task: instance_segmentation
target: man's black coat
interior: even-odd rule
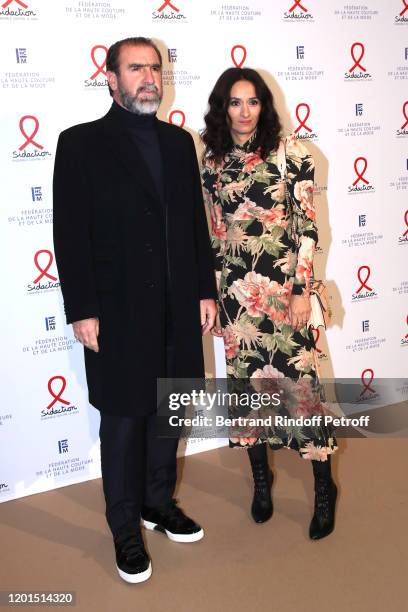
[[[165,376],[165,297],[166,275],[170,280],[170,307],[173,322],[175,375],[179,377],[203,377],[203,364],[199,300],[216,297],[212,258],[195,149],[191,135],[178,127],[156,120],[163,163],[165,206],[160,202],[147,166],[117,115],[112,110],[102,119],[72,127],[61,133],[57,147],[54,175],[54,247],[68,323],[92,317],[100,317],[99,354],[85,348],[85,362],[90,402],[101,411],[122,416],[143,415],[155,409],[156,377]]]

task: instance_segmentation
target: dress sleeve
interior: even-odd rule
[[[211,226],[210,231],[211,241],[214,259],[214,263],[217,279],[217,287],[219,284],[220,273],[222,269],[222,262],[227,232],[221,201],[217,188],[218,177],[219,173],[210,162],[206,162],[203,166],[201,173],[202,177],[204,200],[210,214]]]
[[[313,200],[314,178],[314,160],[305,147],[300,141],[291,136],[286,141],[288,190],[294,214],[296,218],[297,232],[299,236],[299,245],[297,251],[297,260],[294,275],[293,294],[298,295],[307,294],[313,267],[313,259],[318,238],[315,209]]]

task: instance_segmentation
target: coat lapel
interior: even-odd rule
[[[139,152],[123,125],[117,119],[114,113],[111,111],[102,119],[107,143],[113,154],[133,178],[140,185],[158,208],[160,205],[160,199],[148,166]]]

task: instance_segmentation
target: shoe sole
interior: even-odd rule
[[[129,583],[135,584],[136,583],[140,583],[149,579],[152,573],[152,566],[150,561],[149,566],[145,571],[134,574],[130,574],[125,572],[116,566],[120,577],[125,581]]]
[[[158,524],[148,521],[143,519],[142,522],[145,528],[149,530],[155,531],[159,531],[164,532],[171,541],[183,543],[188,543],[197,541],[201,540],[204,536],[204,530],[200,528],[200,531],[190,534],[175,534],[165,529],[158,527]]]
[[[254,516],[251,511],[251,516],[255,524],[262,524],[268,521],[272,518],[273,514],[273,508],[270,514],[270,515],[265,518],[261,520],[256,520]]]

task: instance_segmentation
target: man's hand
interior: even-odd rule
[[[99,348],[97,339],[99,334],[99,322],[98,318],[90,318],[83,320],[77,321],[72,324],[75,338],[80,342],[86,347],[96,352],[99,352]]]
[[[204,299],[200,301],[200,311],[202,331],[203,336],[209,333],[214,326],[217,313],[217,307],[214,299]]]
[[[289,315],[290,323],[294,330],[298,331],[304,327],[308,322],[310,317],[311,311],[310,298],[306,296],[292,294],[289,304]]]

